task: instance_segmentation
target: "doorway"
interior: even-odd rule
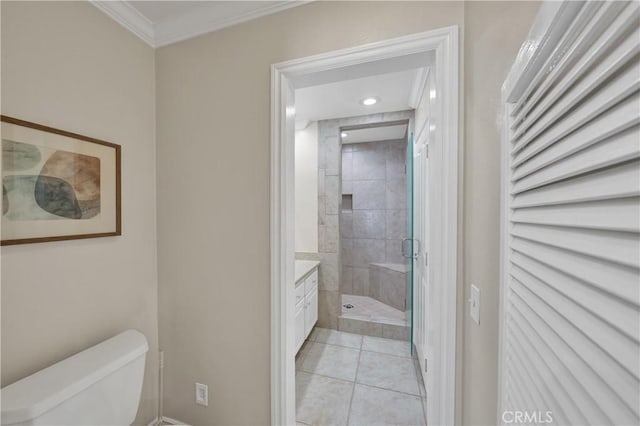
[[[429,215],[420,213],[427,229],[432,256],[427,260],[426,252],[421,258],[414,238],[410,238],[405,251],[413,264],[430,265],[427,269],[422,268],[427,283],[435,283],[425,290],[416,285],[417,274],[411,274],[409,296],[425,306],[416,308],[415,328],[409,332],[417,352],[427,389],[427,420],[433,424],[452,424],[454,420],[455,395],[456,275],[457,264],[458,90],[458,65],[457,26],[272,65],[271,236],[271,319],[272,365],[271,369],[272,395],[272,424],[292,424],[295,420],[295,344],[292,320],[294,316],[294,187],[294,149],[295,89],[314,82],[339,80],[347,69],[351,75],[367,72],[372,67],[389,72],[416,64],[423,66],[430,60],[431,89],[426,82],[416,90],[421,94],[416,108],[416,128],[428,129],[430,156],[435,165],[426,170],[435,190],[431,191]]]

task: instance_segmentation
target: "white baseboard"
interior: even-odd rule
[[[189,425],[185,423],[175,419],[170,418],[166,416],[163,416],[162,421],[167,424],[172,425],[189,426]],[[158,419],[157,417],[152,421],[146,426],[157,426],[158,424]]]

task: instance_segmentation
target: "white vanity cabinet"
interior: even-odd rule
[[[295,283],[295,313],[294,317],[295,327],[295,347],[297,352],[311,331],[318,318],[318,268],[316,264],[313,268]]]

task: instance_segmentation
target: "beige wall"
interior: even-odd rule
[[[463,215],[464,233],[461,297],[472,281],[481,288],[483,300],[481,326],[470,325],[465,312],[459,328],[465,357],[461,364],[462,417],[466,424],[495,424],[496,406],[498,249],[498,137],[497,126],[499,87],[532,21],[538,5],[516,3],[400,2],[317,2],[157,50],[158,148],[159,275],[161,343],[167,354],[166,414],[194,424],[266,424],[269,418],[269,64],[455,24],[462,29],[465,101],[463,105],[465,142]],[[207,409],[193,404],[193,384],[196,380],[210,385],[210,404]]]
[[[481,291],[480,325],[475,324],[468,314],[469,304],[464,304],[463,424],[496,424],[497,396],[499,281],[499,271],[500,165],[500,135],[498,122],[501,118],[500,103],[501,87],[529,30],[539,7],[538,2],[467,2],[465,7],[464,92],[465,137],[464,158],[464,246],[464,301],[470,297],[470,284],[475,284]]]
[[[318,123],[315,121],[308,124],[308,127],[295,131],[295,252],[318,253]]]
[[[467,295],[470,282],[479,286],[482,293],[481,324],[475,326],[461,310],[461,411],[464,424],[495,424],[497,339],[499,138],[497,128],[499,88],[537,10],[537,4],[514,3],[456,2],[317,2],[157,50],[158,226],[160,341],[166,352],[166,414],[194,424],[267,424],[269,415],[269,64],[282,61],[455,24],[462,29],[464,169],[462,294]],[[2,3],[2,113],[122,144],[123,148],[123,237],[6,247],[2,249],[2,382],[3,386],[126,328],[138,328],[147,335],[152,351],[157,348],[155,236],[154,59],[152,50],[87,3]],[[153,417],[156,354],[149,354],[141,421]],[[207,408],[193,404],[193,382],[208,383],[211,403]]]
[[[455,24],[462,24],[463,8],[461,3],[413,2],[315,2],[273,15],[160,49],[157,53],[158,192],[160,340],[166,355],[166,415],[194,424],[267,424],[270,416],[269,327],[270,320],[269,247],[269,206],[270,64],[286,60]],[[209,385],[209,408],[194,405],[193,388],[195,380]]]
[[[157,353],[157,297],[154,116],[154,51],[90,4],[82,2],[8,2],[2,1],[2,90],[1,109],[3,114],[102,139],[122,145],[122,204],[123,236],[115,237],[2,247],[2,387],[128,328],[140,329],[146,336],[150,345],[142,404],[137,419],[145,423],[155,416]]]

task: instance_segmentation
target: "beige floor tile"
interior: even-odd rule
[[[420,397],[405,394],[358,384],[356,384],[354,392],[352,405],[349,416],[349,425],[360,426],[393,425],[403,425],[420,426],[425,425],[425,420],[421,401]]]
[[[320,328],[316,328],[312,333],[311,337],[315,342],[335,345],[353,348],[360,349],[362,342],[362,336],[357,334],[348,333],[335,330]]]
[[[365,336],[363,340],[362,350],[367,351],[387,354],[409,358],[411,358],[410,347],[409,342],[397,340],[374,337],[369,336]]]
[[[354,381],[356,373],[360,351],[356,349],[314,342],[309,351],[304,358],[300,369],[305,372],[323,375],[343,380]]]
[[[418,381],[416,375],[413,359],[400,357],[379,353],[362,351],[359,364],[356,381],[358,383],[415,395],[419,395]]]
[[[304,372],[296,372],[296,420],[307,425],[346,425],[348,414],[354,383],[321,376],[309,374]]]

